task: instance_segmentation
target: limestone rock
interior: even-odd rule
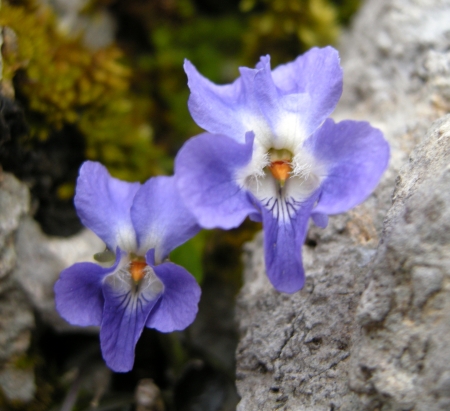
[[[34,327],[34,316],[29,302],[20,287],[14,279],[13,272],[17,259],[14,241],[15,234],[22,218],[28,212],[29,204],[29,196],[28,189],[11,175],[2,172],[0,176],[0,390],[7,399],[26,402],[32,399],[34,395],[34,374],[32,368],[21,369],[16,362],[25,356],[30,345],[31,332]],[[21,381],[20,386],[15,386],[14,381]]]
[[[76,329],[91,332],[96,329],[92,327],[84,328],[71,326],[56,313],[53,289],[54,284],[59,277],[60,272],[76,262],[93,261],[93,254],[102,251],[105,245],[94,233],[86,229],[75,235],[67,238],[51,237],[43,234],[37,222],[28,216],[19,225],[16,236],[16,251],[18,258],[14,272],[14,276],[28,296],[30,302],[39,313],[42,320],[59,331]]]
[[[450,341],[448,311],[449,242],[450,208],[448,193],[450,171],[448,154],[450,118],[446,117],[429,129],[433,121],[443,116],[450,108],[450,31],[446,22],[450,21],[450,2],[441,0],[368,0],[341,45],[344,74],[344,95],[334,117],[367,120],[383,131],[391,146],[391,163],[377,190],[366,202],[345,215],[330,217],[330,226],[323,230],[311,226],[303,251],[307,279],[304,290],[293,295],[279,294],[270,285],[265,276],[261,235],[245,247],[245,284],[239,296],[237,314],[241,336],[237,352],[237,385],[241,400],[238,411],[290,410],[294,411],[311,410],[441,410],[449,408],[450,368],[448,364]],[[408,156],[418,143],[410,161]]]
[[[364,402],[364,409],[371,410],[376,406],[388,410],[399,410],[410,409],[427,411],[448,410],[450,406],[450,365],[448,361],[450,355],[450,191],[450,115],[434,125],[427,137],[414,151],[408,164],[400,172],[394,198],[394,203],[387,216],[383,241],[378,249],[371,272],[371,280],[363,295],[357,311],[358,322],[363,326],[362,338],[355,344],[350,373],[351,388],[362,395]]]
[[[29,402],[33,397],[35,389],[33,374],[30,370],[11,367],[5,367],[0,373],[0,386],[6,398],[11,401]]]
[[[53,293],[53,286],[61,271],[75,262],[91,260],[94,253],[104,248],[103,242],[87,229],[69,238],[54,238],[44,235],[39,226],[29,215],[29,192],[27,187],[10,174],[2,173],[0,177],[0,389],[7,400],[12,401],[27,402],[33,399],[35,390],[33,368],[21,366],[29,348],[32,330],[34,329],[34,309],[39,315],[40,319],[58,330],[69,330],[80,329],[66,323],[56,312]],[[82,329],[86,332],[96,332],[95,327]]]
[[[357,395],[349,389],[348,382],[349,359],[355,342],[359,335],[360,326],[355,319],[360,298],[365,287],[367,270],[376,252],[378,237],[373,216],[380,200],[375,194],[369,202],[346,214],[331,218],[329,226],[324,230],[311,226],[303,252],[303,260],[307,277],[304,289],[293,295],[282,294],[273,289],[265,275],[261,234],[254,242],[247,245],[245,252],[245,285],[239,296],[237,317],[240,322],[241,339],[237,351],[237,387],[242,398],[237,410],[242,411],[283,409],[296,411],[341,409],[358,410],[359,399]]]
[[[49,4],[53,9],[57,16],[60,29],[69,35],[74,37],[82,35],[85,44],[89,47],[93,49],[108,47],[114,42],[114,38],[116,27],[115,21],[106,7],[90,11],[90,13],[86,13],[86,8],[89,2],[86,0],[40,0],[45,5]]]
[[[349,390],[345,376],[349,365],[348,361],[353,345],[353,337],[357,331],[358,326],[354,320],[359,299],[364,287],[364,271],[375,252],[373,239],[361,240],[348,234],[351,219],[347,216],[340,216],[326,229],[324,237],[318,238],[316,228],[310,234],[309,245],[304,247],[304,265],[308,275],[305,287],[302,291],[293,295],[281,294],[274,290],[265,278],[261,236],[247,247],[245,285],[240,295],[238,309],[241,337],[237,352],[237,386],[242,399],[238,407],[238,411],[267,410],[281,409],[298,411],[339,409],[345,403],[352,404],[357,396]]]
[[[29,211],[29,194],[27,188],[16,180],[14,177],[6,173],[2,173],[0,176],[1,191],[0,202],[0,246],[2,249],[9,240],[11,234],[17,229],[21,217]]]
[[[353,22],[353,29],[345,35],[340,47],[344,74],[344,91],[336,114],[338,118],[364,119],[370,121],[384,131],[392,147],[391,170],[396,174],[407,159],[414,146],[420,142],[433,121],[441,117],[450,111],[450,32],[448,22],[450,18],[450,2],[446,0],[367,0]]]

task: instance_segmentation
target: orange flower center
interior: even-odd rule
[[[144,271],[148,264],[144,261],[138,260],[133,260],[135,261],[131,261],[130,269],[130,273],[135,283],[139,283],[144,277],[145,275],[145,271]]]
[[[285,182],[289,177],[292,170],[292,166],[291,163],[293,156],[289,150],[283,149],[275,150],[277,149],[270,149],[269,152],[270,164],[268,167],[273,177],[283,186]]]
[[[269,170],[270,170],[274,178],[282,183],[283,183],[288,179],[289,175],[292,170],[291,166],[288,162],[284,161],[273,161],[269,166]]]

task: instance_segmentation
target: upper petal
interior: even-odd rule
[[[168,177],[162,176],[148,180],[141,188],[136,195],[131,212],[132,219],[137,235],[140,253],[144,253],[151,249],[155,249],[155,259],[156,263],[160,263],[168,256],[169,252],[195,235],[200,229],[194,216],[187,208],[184,204],[176,187],[174,177]]]
[[[245,144],[240,144],[230,138],[220,135],[213,135],[205,133],[187,141],[179,152],[175,160],[175,176],[178,188],[185,204],[196,217],[200,225],[205,228],[211,228],[218,227],[226,229],[238,226],[245,218],[249,214],[256,211],[245,190],[238,186],[236,172],[249,163],[252,155],[253,140],[250,136]]]
[[[104,277],[116,269],[121,257],[121,254],[119,250],[115,263],[112,267],[104,268],[96,264],[90,263],[77,263],[62,271],[60,277],[54,286],[56,307],[57,310],[62,317],[72,325],[85,326],[98,326],[101,324],[104,301],[101,285]]]
[[[188,85],[191,92],[188,103],[191,115],[196,123],[210,133],[226,135],[244,144],[246,132],[253,131],[259,135],[265,135],[270,133],[267,123],[261,114],[254,93],[254,86],[253,81],[256,70],[245,68],[240,69],[241,77],[231,84],[227,85],[217,85],[202,76],[190,62],[186,60],[184,66],[185,71],[188,77]]]
[[[268,120],[274,133],[274,146],[287,147],[294,149],[296,144],[301,143],[318,128],[334,109],[342,93],[342,70],[340,66],[338,52],[330,46],[322,49],[314,48],[300,56],[293,62],[278,67],[270,72],[270,57],[262,57],[258,66],[259,70],[255,76],[255,92],[260,103],[261,111]]]
[[[309,111],[311,107],[311,96],[307,93],[284,94],[277,88],[273,79],[270,64],[270,56],[262,57],[259,66],[260,68],[255,76],[255,93],[260,109],[270,126],[271,134],[267,139],[256,134],[256,138],[260,141],[268,148],[272,148],[279,149],[283,148],[295,151],[296,147],[304,141],[311,132],[309,123]]]
[[[338,51],[330,46],[322,48],[315,47],[299,56],[292,62],[277,66],[272,72],[273,81],[282,95],[303,93],[316,94],[318,98],[324,93],[331,93],[328,97],[332,98],[330,106],[334,104],[333,109],[339,99],[342,88],[343,75],[339,57]]]
[[[272,77],[280,96],[280,105],[288,112],[297,112],[302,118],[308,136],[332,113],[342,94],[342,81],[343,75],[337,50],[330,46],[323,48],[314,47],[290,63],[279,66],[273,70]]]
[[[324,124],[306,143],[304,148],[312,153],[314,158],[321,163],[326,172],[322,184],[322,193],[314,212],[320,213],[333,214],[344,212],[365,200],[375,188],[388,165],[390,149],[380,130],[372,127],[367,122],[345,121],[336,124],[329,118]]]
[[[162,332],[169,332],[177,330],[182,330],[191,324],[194,320],[198,310],[198,304],[201,292],[200,288],[192,275],[183,268],[173,263],[168,262],[152,267],[158,277],[164,284],[164,292],[158,304],[147,319],[146,327],[154,328]]]
[[[103,317],[100,333],[100,339],[102,354],[108,366],[116,372],[126,372],[131,370],[133,366],[135,353],[135,347],[150,313],[159,300],[164,288],[161,282],[155,275],[151,267],[146,267],[146,274],[137,287],[126,268],[108,276],[103,283],[104,304]]]
[[[140,186],[140,183],[128,183],[111,177],[105,167],[98,162],[86,161],[80,169],[76,187],[75,206],[82,223],[93,231],[105,242],[109,249],[114,250],[118,247],[126,251],[134,251],[136,247],[136,236],[131,219],[130,212],[134,197]]]

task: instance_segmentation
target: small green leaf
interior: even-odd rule
[[[109,249],[105,249],[104,251],[97,253],[92,257],[98,262],[101,263],[106,263],[113,262],[115,259],[116,258],[114,253],[110,250]]]

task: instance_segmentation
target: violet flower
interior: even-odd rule
[[[167,260],[170,251],[197,233],[199,229],[192,215],[184,207],[175,186],[173,177],[162,177],[152,178],[144,184],[124,182],[111,177],[101,164],[88,161],[81,167],[76,189],[75,205],[82,223],[96,233],[106,244],[110,254],[114,252],[112,265],[105,267],[92,263],[78,263],[64,270],[55,285],[56,307],[61,316],[73,325],[86,326],[100,326],[100,339],[102,354],[108,366],[114,371],[123,372],[131,370],[134,362],[134,349],[144,327],[154,328],[162,332],[169,332],[183,329],[192,323],[197,313],[200,289],[194,278],[183,268]]]
[[[290,63],[282,65],[271,71],[269,56],[262,57],[255,69],[240,68],[240,77],[232,84],[219,86],[202,77],[188,60],[184,65],[190,89],[189,109],[196,123],[212,134],[205,133],[188,141],[179,152],[175,166],[177,182],[182,198],[204,228],[218,227],[228,229],[238,226],[247,216],[263,223],[265,259],[267,274],[274,287],[280,291],[292,293],[302,288],[304,282],[301,249],[305,239],[309,216],[319,226],[326,227],[329,214],[342,213],[362,202],[375,188],[388,164],[389,147],[381,132],[365,122],[345,121],[336,124],[328,117],[334,109],[342,93],[342,72],[337,51],[329,46],[322,49],[314,48]]]

